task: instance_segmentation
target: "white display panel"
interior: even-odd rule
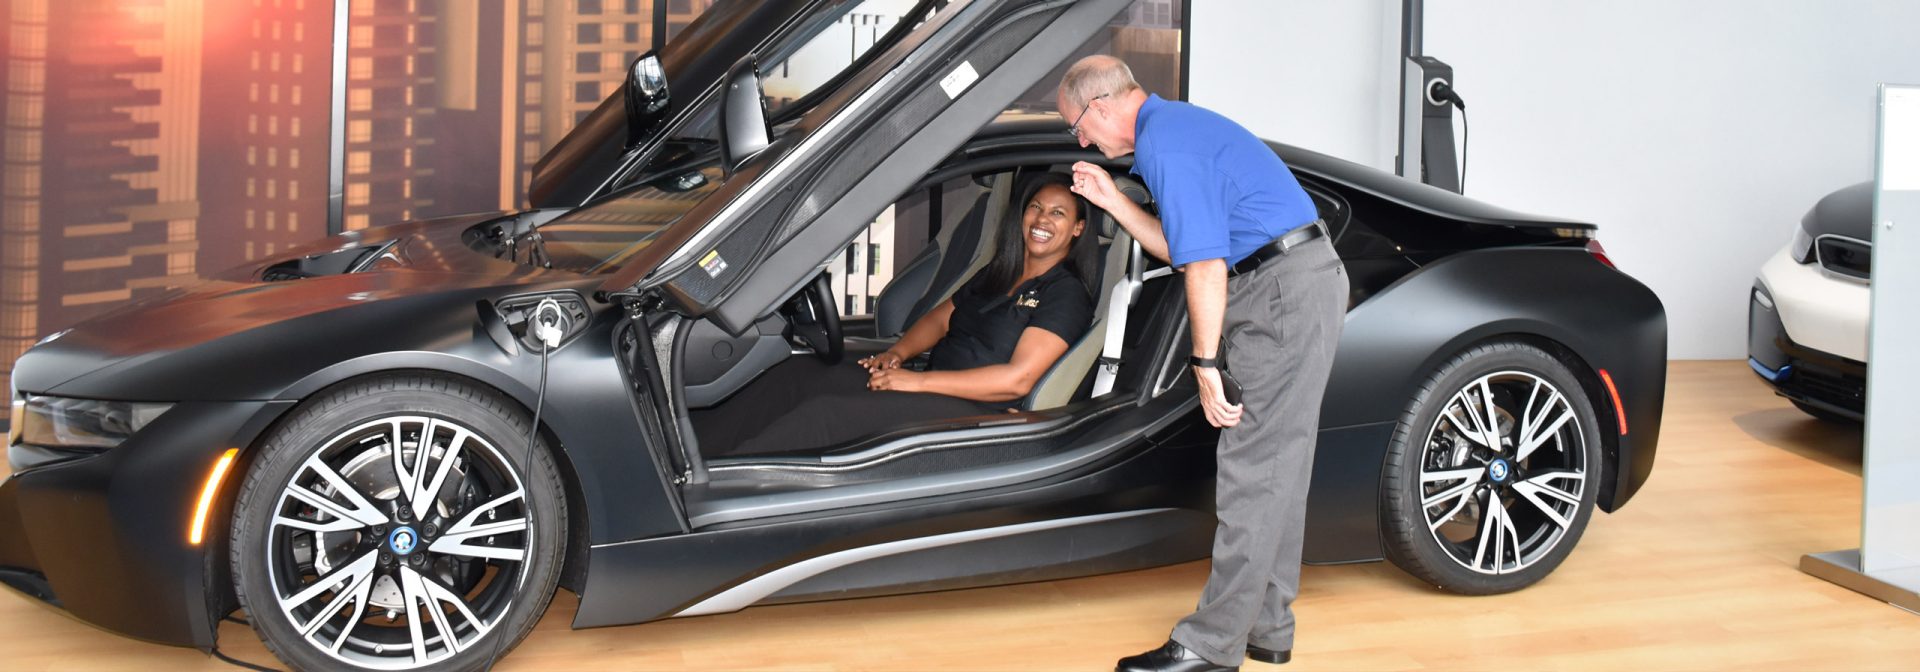
[[[1885,85],[1881,91],[1877,186],[1873,232],[1872,309],[1870,325],[1863,510],[1862,571],[1873,574],[1911,570],[1920,578],[1920,415],[1912,411],[1920,406],[1920,350],[1913,347],[1920,332],[1920,87]]]
[[[1920,614],[1920,415],[1912,411],[1920,406],[1920,350],[1911,347],[1920,328],[1920,208],[1920,86],[1882,85],[1880,89],[1875,171],[1876,189],[1872,234],[1871,305],[1863,482],[1862,544],[1859,549],[1810,554],[1802,558],[1802,571]]]

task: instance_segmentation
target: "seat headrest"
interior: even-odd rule
[[[1136,204],[1144,207],[1152,204],[1152,197],[1142,184],[1128,177],[1115,176],[1114,181],[1120,192]]]
[[[1151,210],[1152,199],[1145,187],[1131,178],[1115,175],[1114,180],[1116,186],[1121,193],[1136,204]],[[1090,222],[1101,237],[1111,239],[1119,233],[1119,226],[1116,220],[1103,209],[1095,208]]]

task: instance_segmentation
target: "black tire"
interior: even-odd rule
[[[239,600],[257,634],[282,661],[295,670],[394,669],[446,671],[478,669],[519,643],[539,620],[554,594],[567,535],[564,489],[545,440],[526,446],[530,417],[523,407],[493,391],[448,378],[421,374],[372,377],[333,388],[305,402],[258,448],[233,507],[229,559]],[[420,437],[430,437],[423,465]],[[392,459],[397,441],[401,460]]]
[[[1387,454],[1382,487],[1382,529],[1388,558],[1403,570],[1438,588],[1464,594],[1497,594],[1525,588],[1550,574],[1573,549],[1589,520],[1604,471],[1597,416],[1577,378],[1554,356],[1529,344],[1503,341],[1480,345],[1455,356],[1432,373],[1417,390],[1397,426]],[[1493,422],[1501,451],[1479,442],[1487,416],[1468,416],[1467,410],[1484,410],[1482,397],[1493,397]]]
[[[1790,400],[1796,408],[1812,417],[1825,422],[1846,425],[1860,425],[1864,423],[1860,420],[1796,400]]]

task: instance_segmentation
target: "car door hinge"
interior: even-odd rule
[[[647,292],[639,295],[625,294],[617,295],[630,318],[638,322],[647,314],[658,308],[661,302],[657,294],[653,292]]]

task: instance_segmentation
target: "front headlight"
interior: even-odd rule
[[[1812,255],[1813,245],[1813,237],[1808,234],[1805,227],[1797,224],[1794,228],[1789,250],[1790,254],[1794,261],[1801,264],[1808,264],[1814,260]]]
[[[148,403],[92,400],[30,395],[15,401],[13,422],[15,439],[9,442],[58,449],[99,451],[115,447],[149,424],[173,405],[166,403]]]

